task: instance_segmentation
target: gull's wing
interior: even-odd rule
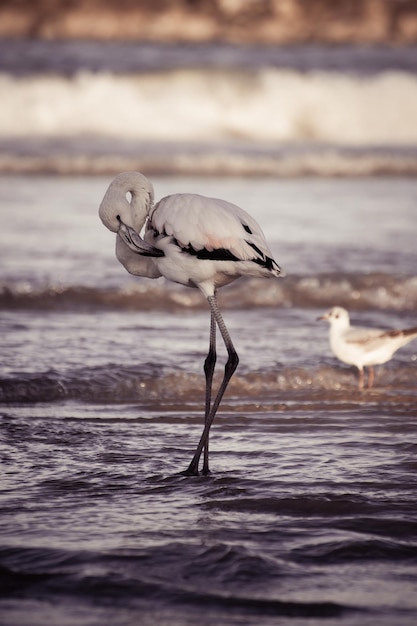
[[[345,334],[344,338],[346,343],[351,345],[355,345],[362,348],[366,352],[377,350],[385,345],[394,342],[403,345],[417,336],[417,328],[415,328],[404,330],[385,330],[372,328],[358,327],[351,327]]]

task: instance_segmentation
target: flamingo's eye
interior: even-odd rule
[[[121,221],[121,219],[120,215],[117,215],[116,217],[119,222]]]

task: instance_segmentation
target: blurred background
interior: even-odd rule
[[[3,0],[0,4],[0,172],[112,173],[124,169],[140,169],[149,174],[214,174],[290,176],[308,174],[320,175],[415,174],[417,167],[417,2],[413,0],[142,0],[34,0]]]

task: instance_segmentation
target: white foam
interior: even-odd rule
[[[35,75],[19,78],[6,74],[0,75],[2,102],[0,109],[0,138],[20,137],[91,136],[173,141],[241,139],[270,142],[302,142],[309,141],[339,143],[350,145],[417,145],[417,76],[401,72],[387,72],[366,77],[325,72],[303,73],[268,68],[256,71],[186,70],[135,75],[121,75],[81,72],[71,77],[52,75]]]

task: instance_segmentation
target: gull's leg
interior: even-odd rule
[[[368,386],[369,389],[372,388],[374,381],[374,370],[373,366],[369,366]]]
[[[206,380],[205,411],[205,419],[204,423],[206,424],[209,418],[211,405],[212,383],[216,360],[216,318],[211,310],[210,336],[209,349],[204,365],[204,369]],[[207,439],[204,449],[203,474],[209,474],[209,440]]]
[[[358,386],[359,390],[362,390],[364,385],[364,372],[363,368],[358,368],[359,372],[359,379]]]
[[[207,297],[210,305],[212,314],[218,326],[228,353],[228,359],[225,366],[224,376],[205,423],[204,429],[192,460],[188,468],[184,473],[186,475],[197,475],[199,461],[203,448],[208,445],[209,434],[211,426],[222,398],[230,380],[238,364],[239,359],[220,311],[218,307],[215,295]]]

